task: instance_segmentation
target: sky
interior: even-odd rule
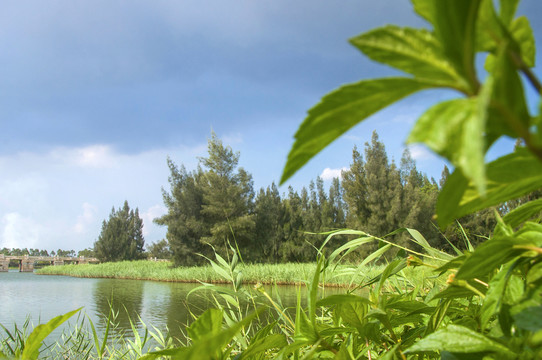
[[[127,200],[132,208],[138,208],[143,219],[146,244],[165,238],[166,229],[153,224],[152,219],[167,212],[162,200],[162,189],[169,190],[167,157],[190,170],[197,166],[199,157],[207,155],[207,143],[212,131],[227,145],[240,152],[240,165],[253,175],[255,190],[278,182],[296,131],[310,107],[316,104],[322,96],[341,85],[362,79],[398,75],[396,71],[370,61],[347,42],[348,38],[385,24],[419,27],[427,25],[413,12],[407,0],[344,0],[339,2],[319,0],[273,1],[235,0],[180,1],[60,0],[6,0],[0,12],[0,247],[79,250],[93,246],[100,233],[102,221]],[[319,154],[279,190],[286,193],[289,184],[298,190],[319,175],[327,181],[350,165],[353,145],[363,148],[374,129],[378,132],[390,157],[398,162],[405,147],[404,141],[414,122],[430,105],[456,95],[449,92],[428,91],[410,97],[376,114],[351,130]],[[410,149],[419,169],[438,180],[445,163],[421,146],[415,144]],[[537,42],[542,38],[542,25],[533,20],[533,14],[542,14],[542,1],[524,0],[517,13],[530,15]],[[510,150],[511,142],[503,141],[492,150],[490,156]],[[541,77],[539,66],[534,72]]]

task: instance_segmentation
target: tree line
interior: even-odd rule
[[[490,211],[466,217],[442,232],[433,224],[437,195],[450,172],[445,166],[439,182],[419,171],[408,149],[404,152],[399,164],[389,160],[385,147],[374,131],[371,141],[365,144],[362,152],[354,146],[350,168],[342,172],[342,181],[335,177],[327,189],[319,176],[298,192],[291,187],[281,195],[275,183],[254,192],[252,176],[238,164],[240,155],[227,146],[213,133],[208,142],[208,156],[200,158],[198,168],[188,172],[183,164],[178,165],[168,158],[170,190],[163,189],[163,197],[168,213],[154,220],[157,224],[167,226],[167,241],[177,265],[195,265],[201,263],[215,251],[225,256],[230,247],[239,249],[245,262],[298,262],[313,261],[316,251],[325,237],[317,233],[346,228],[360,229],[376,236],[384,236],[399,228],[407,227],[419,230],[433,246],[444,249],[455,247],[464,248],[466,235],[472,243],[476,243],[478,236],[488,236],[495,223],[495,211]],[[407,236],[398,234],[390,239],[405,246],[410,246]],[[353,262],[375,249],[368,248],[351,255]],[[343,244],[339,238],[327,247],[331,250]]]
[[[5,248],[0,249],[0,254],[8,256],[33,256],[52,257],[56,256],[63,257],[76,257],[76,253],[75,250],[65,250],[59,249],[56,251],[48,251],[43,249],[25,248],[9,248],[3,247]],[[85,250],[84,250],[77,253],[77,256],[85,256]]]
[[[193,172],[167,158],[169,170],[169,190],[162,189],[164,203],[168,210],[166,214],[154,220],[158,224],[167,227],[166,239],[151,244],[145,252],[142,220],[137,209],[130,209],[127,201],[118,209],[113,208],[108,220],[104,220],[101,232],[93,248],[84,250],[103,261],[135,260],[147,257],[166,258],[172,257],[176,265],[188,266],[202,264],[216,252],[226,257],[230,249],[239,250],[244,261],[266,263],[314,261],[316,252],[326,237],[321,233],[346,228],[358,229],[379,237],[385,236],[400,228],[412,228],[417,230],[427,239],[431,246],[449,251],[467,248],[469,242],[475,245],[489,235],[496,224],[497,218],[530,199],[541,197],[542,191],[463,217],[442,232],[434,223],[437,195],[451,172],[445,165],[439,182],[418,170],[409,150],[405,150],[398,164],[388,156],[384,145],[374,131],[370,142],[365,143],[362,151],[354,147],[350,166],[326,188],[323,180],[320,176],[298,191],[290,187],[281,195],[275,183],[255,191],[251,174],[238,165],[240,154],[227,146],[213,133],[208,141],[208,156],[199,158],[199,164]],[[376,243],[349,255],[349,261],[357,261],[376,250]],[[414,246],[405,233],[399,233],[387,238],[405,247]],[[344,243],[348,238],[336,236],[331,244],[325,246],[329,252]]]

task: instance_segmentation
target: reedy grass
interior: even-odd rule
[[[55,341],[37,340],[32,338],[33,333],[39,332],[39,328],[50,324],[33,326],[28,318],[19,328],[16,324],[11,330],[2,325],[3,333],[0,333],[0,359],[8,358],[13,359],[76,359],[80,360],[101,359],[137,359],[147,352],[163,350],[183,344],[179,341],[175,342],[167,330],[163,332],[156,328],[149,329],[140,318],[137,323],[131,322],[131,330],[125,330],[119,329],[116,320],[118,313],[112,310],[108,314],[99,320],[105,323],[106,330],[102,333],[98,333],[92,320],[82,312],[78,310],[76,320],[72,324],[69,321]],[[31,346],[40,350],[32,355],[24,355]],[[55,329],[50,327],[44,335],[48,335]],[[137,328],[144,329],[143,334]],[[63,316],[68,317],[69,313]]]
[[[213,283],[229,283],[229,281],[219,274],[210,266],[184,267],[174,267],[168,262],[157,262],[145,260],[127,261],[111,263],[76,265],[50,266],[37,270],[35,274],[46,275],[64,275],[77,277],[98,278],[111,278],[145,280],[170,282]],[[316,263],[287,263],[285,264],[239,264],[238,268],[242,275],[242,281],[246,284],[296,285],[305,283],[310,279],[316,268]],[[369,264],[360,269],[353,265],[340,265],[332,271],[328,272],[326,283],[331,286],[351,286],[362,282],[379,274],[385,266]]]

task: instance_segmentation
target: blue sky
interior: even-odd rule
[[[59,248],[79,250],[91,246],[98,236],[103,219],[126,199],[132,207],[138,207],[144,220],[146,243],[163,239],[166,230],[153,224],[151,219],[164,213],[160,187],[168,188],[167,156],[191,169],[197,165],[197,157],[206,155],[206,143],[212,129],[227,144],[241,153],[240,164],[253,175],[256,189],[278,181],[296,130],[310,107],[319,101],[320,97],[342,84],[365,78],[389,76],[396,73],[388,68],[371,62],[346,42],[348,38],[375,27],[390,23],[408,26],[426,26],[405,0],[348,0],[337,2],[319,0],[227,1],[55,1],[8,1],[1,3],[0,24],[0,247],[29,247],[55,250]],[[430,104],[453,96],[448,92],[426,92],[410,97],[379,113],[353,129],[316,157],[286,184],[299,188],[317,176],[330,174],[349,165],[353,146],[362,147],[376,128],[390,155],[399,161],[409,129],[416,119]],[[411,149],[421,170],[438,179],[444,163],[416,145]],[[518,14],[530,14],[536,38],[540,43],[542,28],[532,14],[542,14],[542,1],[528,0],[521,4]],[[507,150],[511,143],[500,143],[493,155]]]

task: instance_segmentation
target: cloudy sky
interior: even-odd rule
[[[132,207],[138,207],[144,219],[146,243],[163,239],[166,230],[153,224],[152,219],[164,213],[160,188],[168,188],[167,156],[191,170],[197,165],[197,157],[206,155],[206,143],[212,130],[227,144],[241,153],[240,164],[253,175],[256,190],[278,181],[296,130],[307,110],[326,93],[342,84],[364,78],[394,75],[388,68],[371,63],[346,42],[349,37],[389,22],[407,26],[426,26],[414,13],[407,0],[344,0],[339,2],[322,0],[274,1],[237,0],[129,1],[9,0],[2,2],[0,14],[0,247],[28,247],[52,250],[60,248],[79,250],[92,246],[99,234],[102,220],[126,199]],[[352,147],[369,141],[372,130],[377,130],[390,155],[399,161],[407,134],[415,119],[432,103],[450,97],[450,93],[426,92],[409,98],[377,114],[345,135],[320,154],[286,184],[299,188],[319,175],[327,179],[349,165]],[[413,147],[412,152],[422,170],[438,179],[444,163],[420,147]],[[542,14],[542,1],[525,0],[519,9],[520,14]],[[542,32],[540,23],[532,22],[539,43]],[[495,153],[511,145],[504,142]]]

